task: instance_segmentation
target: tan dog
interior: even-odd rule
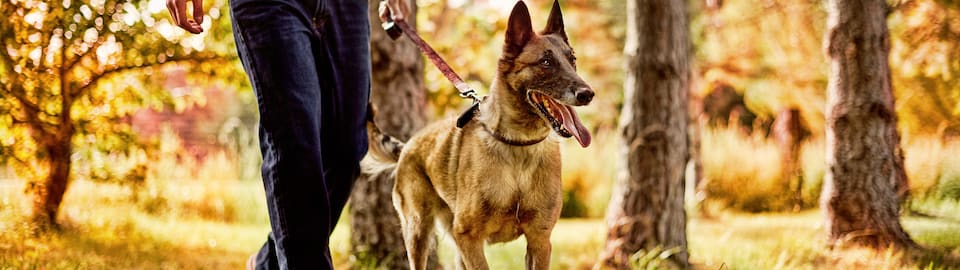
[[[561,211],[561,163],[558,141],[548,138],[552,130],[564,137],[575,137],[584,148],[590,144],[591,136],[580,122],[572,106],[587,105],[593,99],[594,91],[576,74],[575,59],[565,33],[559,4],[554,2],[546,28],[538,34],[532,29],[530,16],[525,3],[517,2],[509,19],[503,52],[489,98],[484,99],[475,117],[462,128],[456,128],[454,118],[431,124],[412,137],[405,145],[380,133],[376,126],[369,122],[371,154],[380,161],[398,161],[393,196],[394,205],[399,213],[411,269],[425,270],[428,250],[432,244],[435,220],[451,235],[458,249],[459,269],[488,269],[484,253],[484,243],[507,242],[524,235],[527,241],[526,269],[549,269],[551,248],[550,235]]]

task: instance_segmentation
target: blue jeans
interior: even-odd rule
[[[359,171],[359,162],[367,150],[365,123],[370,85],[369,27],[367,0],[231,0],[234,33],[239,55],[255,92],[260,112],[260,144],[263,157],[262,174],[272,232],[257,255],[257,269],[333,269],[328,247],[329,237],[340,216]]]

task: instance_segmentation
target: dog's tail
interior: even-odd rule
[[[364,173],[373,175],[385,172],[392,172],[398,162],[399,156],[404,146],[404,142],[383,133],[375,123],[374,118],[376,111],[372,104],[368,104],[368,110],[366,122],[369,150],[367,155],[361,162],[361,167]]]

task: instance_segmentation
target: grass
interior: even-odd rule
[[[723,128],[719,129],[705,128],[702,134],[701,156],[704,174],[704,189],[712,201],[717,201],[728,207],[754,212],[786,209],[790,198],[786,191],[785,183],[780,180],[781,159],[778,148],[772,141],[766,140],[759,134],[743,134],[735,128]],[[781,196],[770,196],[775,193]]]
[[[175,144],[160,147],[158,154],[150,159],[144,182],[137,185],[123,185],[121,181],[91,181],[80,177],[71,184],[61,210],[61,230],[54,233],[35,233],[24,221],[23,181],[13,180],[15,174],[8,168],[0,167],[0,269],[242,269],[246,258],[261,246],[269,230],[262,185],[254,179],[240,181],[239,167],[230,157],[220,154],[198,161],[182,155]],[[915,240],[928,250],[904,253],[855,250],[825,251],[821,215],[814,208],[797,213],[743,213],[783,208],[784,189],[779,179],[779,156],[775,146],[763,137],[727,129],[707,129],[703,136],[704,172],[708,182],[708,200],[716,200],[709,219],[690,213],[687,230],[691,262],[700,269],[960,269],[960,174],[960,159],[952,154],[960,152],[960,142],[920,137],[911,139],[904,147],[908,172],[915,195],[910,200],[902,223]],[[601,218],[605,212],[616,170],[618,149],[615,133],[601,133],[592,147],[587,150],[568,142],[564,144],[564,187],[582,207],[579,214],[585,219],[562,219],[553,231],[552,269],[591,269],[604,246],[605,227]],[[815,207],[823,174],[824,143],[821,139],[803,144],[804,206]],[[525,244],[522,238],[514,242],[489,246],[485,250],[492,269],[523,269]],[[331,250],[338,269],[350,266],[349,230],[346,219],[341,221],[331,240]],[[438,246],[442,264],[452,266],[454,258],[452,241],[444,236]],[[79,166],[79,174],[97,167],[110,167],[123,161],[104,157],[102,164],[87,163],[91,168]]]
[[[241,269],[247,257],[261,245],[269,229],[265,216],[239,213],[261,211],[262,203],[262,189],[258,183],[249,181],[222,182],[216,185],[184,181],[170,181],[162,192],[168,206],[196,208],[198,204],[181,203],[199,198],[216,201],[238,212],[232,219],[229,215],[198,215],[209,210],[148,211],[140,204],[130,201],[132,190],[114,183],[101,183],[82,180],[73,183],[59,218],[64,225],[59,233],[34,234],[22,221],[23,198],[21,181],[0,180],[0,269]],[[692,217],[688,224],[688,237],[691,260],[700,269],[821,269],[825,268],[942,269],[960,268],[960,219],[946,214],[942,217],[906,216],[902,222],[913,238],[933,251],[910,256],[893,253],[872,254],[858,251],[839,252],[823,250],[821,215],[815,211],[785,214],[749,214],[726,211],[709,219]],[[590,269],[603,247],[605,228],[601,219],[563,219],[553,233],[552,269]],[[492,269],[523,269],[525,244],[522,238],[514,242],[489,246],[486,251]],[[342,268],[349,264],[349,230],[342,220],[332,239],[333,257]],[[933,214],[949,213],[956,215],[960,202],[925,202],[917,207],[944,210]],[[453,261],[453,242],[445,238],[438,246],[442,264],[450,266]],[[192,190],[196,193],[237,193],[232,197],[190,194],[184,190]]]
[[[709,127],[702,130],[702,157],[706,196],[710,204],[720,204],[719,208],[730,208],[750,212],[782,211],[791,209],[790,200],[793,196],[787,182],[781,179],[781,157],[778,147],[771,139],[759,134],[745,134],[735,128]],[[944,140],[936,136],[925,135],[913,137],[902,143],[905,159],[905,165],[912,197],[923,201],[956,200],[960,199],[960,157],[955,153],[960,153],[960,140]],[[813,138],[802,143],[800,161],[803,179],[802,196],[803,209],[817,208],[825,170],[826,144],[822,138]]]
[[[63,205],[60,218],[62,227],[58,233],[43,233],[38,235],[22,222],[24,213],[21,183],[3,179],[0,183],[2,203],[0,209],[0,269],[179,269],[242,269],[242,258],[263,241],[268,230],[265,217],[261,222],[228,222],[169,212],[162,213],[144,210],[142,206],[130,200],[131,190],[115,184],[80,181],[73,183]],[[236,183],[218,192],[256,187],[248,184]],[[185,189],[191,184],[181,183],[170,183],[170,190],[176,185]]]

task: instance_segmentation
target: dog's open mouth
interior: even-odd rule
[[[591,136],[589,132],[582,124],[572,106],[561,104],[554,99],[544,94],[534,91],[529,91],[528,96],[529,102],[535,106],[547,119],[550,123],[555,131],[560,135],[568,138],[572,136],[576,138],[579,143],[582,147],[588,147],[591,141]]]

